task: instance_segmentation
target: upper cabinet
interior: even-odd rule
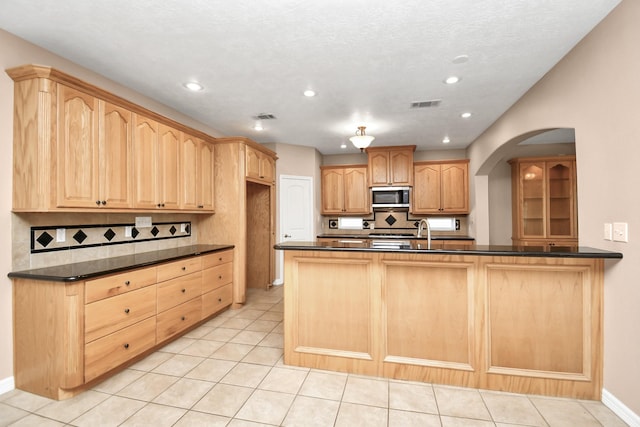
[[[275,184],[275,159],[271,156],[263,152],[248,146],[246,148],[246,178],[260,182],[271,184]]]
[[[413,167],[414,175],[413,200],[411,210],[413,214],[469,214],[469,197],[468,160],[452,160],[443,162],[416,162]]]
[[[14,125],[13,210],[31,212],[60,211],[85,211],[99,209],[125,212],[130,210],[143,211],[155,210],[213,212],[213,149],[210,137],[165,118],[105,91],[48,67],[30,65],[7,70],[7,74],[14,80]],[[194,194],[191,201],[184,193],[186,187]],[[184,145],[195,144],[193,153]]]
[[[522,158],[510,160],[512,171],[512,183],[513,243],[517,245],[562,246],[574,246],[578,244],[577,223],[576,180],[575,156]]]
[[[322,214],[369,214],[371,210],[367,180],[367,166],[350,165],[352,166],[321,166],[322,210]]]
[[[413,186],[413,154],[416,148],[413,144],[412,146],[378,147],[370,147],[366,149],[368,157],[369,186],[373,187],[378,186]]]

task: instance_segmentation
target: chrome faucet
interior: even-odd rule
[[[417,237],[420,238],[422,235],[423,228],[426,227],[427,233],[427,249],[431,250],[431,233],[430,226],[428,220],[424,218],[420,220],[418,227]]]

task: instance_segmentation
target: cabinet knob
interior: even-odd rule
[[[160,208],[161,206],[160,202],[159,204],[158,202],[157,207]]]
[[[95,204],[96,202],[96,206],[97,204],[99,207],[100,203],[100,200],[96,200]]]
[[[222,261],[223,258],[221,257],[219,257],[219,261]]]
[[[124,311],[125,314],[129,314],[130,313],[130,309],[128,308],[127,307]]]
[[[181,318],[182,321],[185,321],[186,319],[185,315],[184,317],[183,315]]]
[[[184,266],[181,268],[183,272],[184,271],[186,270],[186,266]]]
[[[201,205],[196,206],[200,209],[205,208],[203,207],[205,206]]]
[[[182,293],[186,293],[186,289],[183,288],[181,291]]]
[[[163,203],[162,202],[161,207],[165,207],[165,204]]]
[[[103,206],[107,204],[106,200],[102,200],[101,203]]]
[[[125,343],[123,347],[126,349],[130,348],[129,347],[129,344],[127,343]]]
[[[259,176],[260,179],[264,179],[266,177],[262,176]]]
[[[131,285],[130,284],[130,281],[128,280],[123,283],[127,286]]]
[[[222,279],[222,275],[220,275],[219,274],[218,279]]]
[[[218,302],[222,302],[222,299],[220,298],[218,298]]]

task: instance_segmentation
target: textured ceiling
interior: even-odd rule
[[[235,0],[105,0],[98,2],[83,0],[3,0],[0,15],[1,28],[159,101],[220,131],[224,135],[246,136],[257,141],[315,146],[323,155],[357,151],[347,140],[360,124],[367,126],[367,133],[375,136],[374,145],[418,144],[418,150],[466,147],[564,56],[582,38],[618,4],[620,0],[306,0]],[[263,121],[264,131],[253,130],[253,117],[261,113],[275,114],[276,120]],[[438,108],[410,109],[411,102],[442,99]],[[200,93],[188,93],[181,84],[191,79],[199,82],[206,88]],[[456,85],[444,85],[443,80],[453,74],[463,79]],[[310,88],[318,92],[315,98],[305,98],[301,92]],[[468,55],[468,61],[459,64],[452,61],[459,55]],[[460,112],[471,111],[471,119],[460,119]],[[440,143],[446,135],[452,140],[447,146]]]

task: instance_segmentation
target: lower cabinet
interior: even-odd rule
[[[106,375],[143,354],[179,336],[191,327],[232,305],[232,293],[233,249],[124,272],[85,281],[64,283],[27,279],[14,278],[14,371],[16,388],[55,399],[69,398],[84,390],[87,384]]]

